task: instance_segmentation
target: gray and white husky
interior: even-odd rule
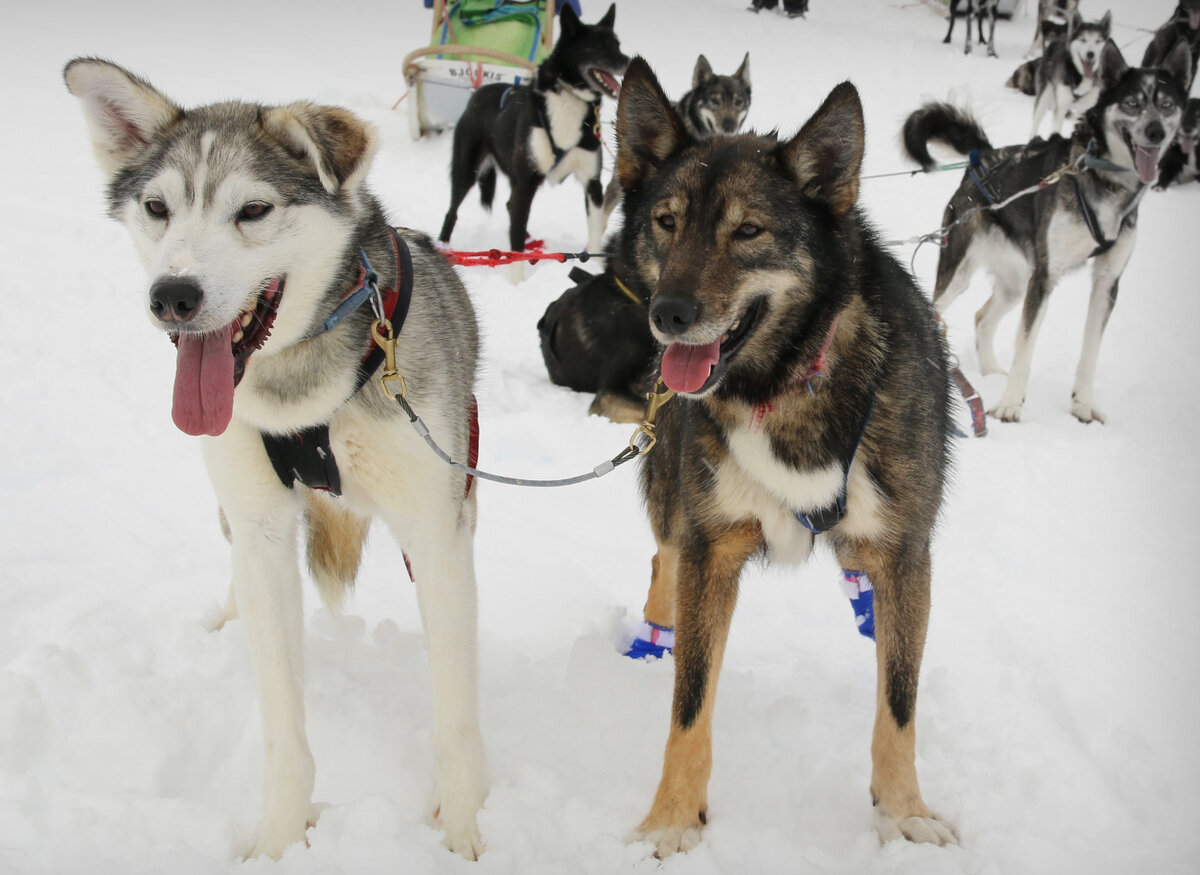
[[[1025,145],[994,149],[975,120],[954,106],[930,103],[910,116],[903,127],[907,152],[927,168],[933,165],[926,144],[936,138],[963,152],[979,149],[980,166],[970,168],[945,209],[946,244],[940,253],[933,298],[936,309],[943,313],[965,289],[979,268],[992,272],[995,282],[991,296],[976,315],[976,348],[983,373],[1002,373],[992,343],[998,323],[1019,301],[1023,303],[1013,364],[1002,398],[988,413],[1006,422],[1020,419],[1036,341],[1050,293],[1065,274],[1092,260],[1092,288],[1070,412],[1082,422],[1106,421],[1094,400],[1095,371],[1102,335],[1116,300],[1119,280],[1134,250],[1139,203],[1158,175],[1159,165],[1180,125],[1190,79],[1190,50],[1180,41],[1161,68],[1128,68],[1116,44],[1109,40],[1099,58],[1100,93],[1096,105],[1083,116],[1070,139],[1057,135]],[[1038,189],[993,210],[1010,197],[1032,188]],[[1057,181],[1038,187],[1040,181],[1053,177]]]
[[[1036,137],[1046,114],[1050,113],[1052,120],[1051,134],[1060,133],[1067,117],[1078,118],[1095,104],[1099,94],[1098,71],[1100,55],[1111,33],[1111,11],[1098,21],[1085,23],[1077,10],[1071,15],[1065,40],[1051,42],[1036,66],[1034,89],[1036,98],[1033,114],[1030,139]]]
[[[108,187],[109,213],[129,230],[150,277],[145,299],[149,320],[178,346],[172,418],[188,434],[204,435],[204,455],[232,544],[232,584],[228,613],[239,615],[246,630],[258,683],[266,754],[262,822],[252,855],[278,856],[313,824],[314,761],[306,737],[303,695],[301,578],[295,548],[299,520],[305,517],[310,567],[327,603],[334,607],[354,579],[369,518],[379,514],[406,550],[425,628],[432,675],[438,820],[447,847],[471,859],[482,849],[475,816],[485,797],[484,754],[478,726],[475,585],[473,561],[474,491],[465,476],[435,460],[382,384],[373,347],[373,299],[395,327],[395,368],[406,378],[408,398],[450,453],[467,458],[472,440],[477,330],[469,298],[454,272],[425,236],[392,230],[364,182],[378,141],[373,130],[345,109],[302,102],[279,107],[230,102],[183,110],[147,82],[109,62],[81,57],[68,63],[63,73],[70,92],[79,98]]]
[[[682,96],[675,106],[689,134],[698,139],[717,134],[733,134],[739,131],[749,111],[751,100],[751,87],[748,52],[733,75],[716,75],[707,59],[702,53],[698,58],[694,69],[691,89]]]

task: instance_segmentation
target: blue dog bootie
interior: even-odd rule
[[[842,569],[842,575],[841,586],[845,594],[849,599],[855,614],[855,620],[860,634],[874,641],[875,637],[874,630],[873,589],[866,572]]]
[[[674,629],[670,627],[665,627],[643,620],[629,650],[624,655],[632,659],[661,658],[667,653],[672,652],[674,645]]]

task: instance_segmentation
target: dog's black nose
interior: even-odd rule
[[[683,334],[694,324],[699,314],[699,309],[693,298],[675,295],[669,295],[655,299],[651,306],[651,317],[656,328],[665,335],[676,336]]]
[[[150,291],[150,307],[156,318],[164,322],[185,322],[191,319],[200,305],[203,297],[203,291],[195,280],[188,278],[164,278],[155,282]]]
[[[1155,121],[1148,125],[1145,130],[1145,135],[1150,142],[1154,144],[1161,144],[1165,137],[1165,130],[1160,122]]]

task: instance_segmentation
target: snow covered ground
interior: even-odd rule
[[[346,617],[330,617],[307,588],[307,706],[322,814],[308,841],[278,860],[241,861],[257,828],[263,747],[246,644],[238,622],[212,632],[230,572],[197,442],[174,429],[169,415],[173,351],[142,314],[144,280],[123,230],[105,218],[101,184],[77,105],[60,82],[61,65],[76,54],[102,55],[140,72],[185,106],[234,96],[267,102],[306,98],[348,106],[381,127],[383,145],[370,180],[398,223],[436,231],[447,203],[449,137],[409,140],[399,59],[427,38],[429,14],[414,0],[336,5],[307,0],[188,4],[48,0],[9,7],[0,34],[4,186],[0,254],[3,476],[0,480],[0,872],[573,873],[1187,873],[1200,867],[1200,761],[1195,742],[1200,683],[1199,578],[1188,557],[1196,526],[1195,281],[1200,185],[1146,197],[1139,239],[1101,355],[1097,399],[1110,424],[1081,426],[1067,412],[1087,293],[1086,275],[1071,277],[1051,300],[1022,422],[958,444],[957,473],[936,547],[934,604],[918,714],[918,765],[926,800],[959,830],[959,848],[877,843],[867,793],[874,682],[872,646],[857,635],[826,550],[801,570],[753,569],[745,575],[717,702],[710,824],[698,849],[660,864],[624,838],[650,805],[668,727],[672,662],[633,663],[618,654],[642,608],[652,549],[631,466],[598,483],[553,492],[481,484],[478,540],[483,718],[493,789],[479,820],[488,849],[476,865],[444,852],[431,820],[430,690],[415,601],[396,546],[378,531]],[[996,26],[1001,61],[940,44],[945,22],[928,2],[814,0],[807,21],[746,13],[744,0],[621,0],[616,23],[627,52],[647,55],[673,95],[686,89],[698,52],[728,73],[751,51],[754,127],[793,132],[842,78],[859,85],[868,120],[867,174],[904,169],[896,138],[903,117],[925,98],[952,96],[974,108],[997,144],[1024,140],[1033,105],[1002,85],[1031,41],[1028,13]],[[562,265],[540,265],[520,288],[484,268],[465,272],[486,337],[480,396],[485,466],[535,477],[584,471],[623,446],[630,429],[586,416],[587,399],[548,384],[534,326],[545,306],[569,285]],[[861,197],[887,239],[935,229],[958,174],[866,180]],[[537,196],[530,228],[552,248],[583,248],[582,191],[572,182]],[[1116,40],[1135,63],[1172,0],[1112,0]],[[950,313],[952,345],[988,402],[997,399],[1003,380],[979,377],[971,340],[972,313],[984,300],[983,278]],[[470,197],[453,242],[468,249],[505,240],[504,216],[486,216]],[[937,252],[925,246],[914,262],[928,288]],[[1001,357],[1011,356],[1014,316],[1001,328]],[[584,20],[595,20],[608,5],[584,0]],[[1088,0],[1083,12],[1098,19],[1106,7]]]

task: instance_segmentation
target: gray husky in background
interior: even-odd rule
[[[1092,289],[1070,412],[1082,422],[1106,421],[1094,400],[1095,371],[1102,335],[1116,300],[1119,280],[1134,250],[1139,202],[1158,176],[1159,164],[1179,129],[1189,84],[1190,54],[1186,43],[1179,42],[1161,68],[1129,68],[1116,45],[1109,40],[1099,58],[1100,94],[1069,138],[1057,136],[1019,146],[994,149],[975,119],[948,104],[928,104],[907,118],[903,134],[906,151],[927,169],[934,165],[926,143],[936,138],[963,152],[978,148],[981,165],[969,169],[943,214],[948,240],[940,252],[933,298],[938,311],[943,313],[968,286],[975,271],[983,267],[995,276],[992,294],[976,315],[976,344],[982,372],[1001,373],[992,342],[999,320],[1019,302],[1024,301],[1013,364],[1002,398],[988,413],[1006,422],[1019,420],[1030,373],[1034,345],[1044,317],[1047,299],[1063,275],[1093,260]],[[998,210],[987,208],[1063,170],[1076,170]]]
[[[749,110],[751,99],[751,87],[748,52],[738,68],[732,75],[716,75],[704,54],[699,55],[694,71],[691,89],[680,98],[676,107],[690,135],[701,138],[715,134],[733,134],[740,130]]]
[[[424,235],[393,231],[364,183],[378,141],[373,130],[345,109],[301,103],[273,107],[230,102],[183,110],[145,81],[104,60],[75,59],[63,71],[68,88],[80,100],[100,165],[108,177],[109,213],[128,228],[148,273],[147,316],[178,347],[172,416],[182,431],[204,436],[204,456],[232,540],[232,609],[244,623],[257,678],[266,751],[262,823],[251,855],[278,857],[313,824],[314,761],[306,738],[303,697],[301,578],[294,548],[299,519],[305,516],[310,567],[326,602],[334,609],[353,580],[371,515],[380,515],[406,550],[424,621],[433,683],[433,738],[437,783],[436,815],[447,847],[472,860],[482,848],[475,816],[487,793],[477,713],[476,602],[473,555],[476,500],[469,478],[436,461],[381,382],[372,340],[372,311],[370,273],[378,272],[379,306],[401,336],[394,356],[411,400],[440,442],[458,458],[470,457],[478,334],[470,301],[455,273]],[[295,451],[297,433],[318,449],[309,455]],[[341,494],[337,501],[306,486]]]
[[[1052,120],[1051,134],[1060,133],[1067,117],[1078,118],[1094,105],[1099,95],[1098,74],[1100,54],[1111,33],[1111,11],[1098,21],[1086,23],[1076,10],[1070,18],[1066,39],[1052,42],[1036,66],[1034,90],[1036,98],[1033,115],[1030,139],[1037,137],[1045,114],[1050,113]]]

